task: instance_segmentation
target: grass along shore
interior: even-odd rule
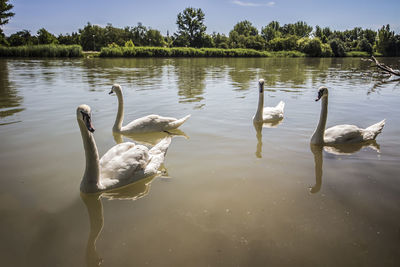
[[[82,57],[83,53],[82,52],[82,47],[79,45],[36,45],[32,46],[18,46],[10,47],[0,46],[0,57]]]
[[[157,47],[103,47],[100,52],[96,51],[83,51],[81,46],[77,45],[36,45],[34,46],[22,46],[10,47],[0,46],[0,57],[72,57],[85,57],[89,58],[98,57],[307,57],[307,54],[297,51],[260,51],[252,49],[229,49],[207,48],[173,47],[175,48]],[[358,51],[351,51],[346,53],[346,57],[369,57],[369,53]],[[373,54],[376,56],[382,56],[379,54]]]

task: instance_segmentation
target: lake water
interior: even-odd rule
[[[400,83],[377,74],[377,70],[358,58],[335,59],[243,58],[151,59],[74,59],[70,60],[0,59],[0,257],[2,266],[163,266],[400,266]],[[133,141],[128,137],[113,136],[111,131],[117,111],[117,98],[108,94],[114,82],[122,85],[125,101],[125,122],[150,114],[179,117],[191,114],[191,118],[181,127],[180,135],[174,137],[167,154],[162,176],[140,182],[113,193],[98,195],[80,195],[79,186],[84,170],[84,151],[75,113],[76,107],[84,103],[91,106],[96,142],[101,156],[119,140]],[[323,85],[330,89],[328,126],[350,123],[365,127],[386,118],[385,128],[371,147],[349,147],[339,153],[310,147],[309,140],[318,122],[321,102],[314,102],[318,88]],[[258,99],[258,81],[261,77],[266,81],[265,106],[275,106],[281,99],[286,103],[284,120],[278,125],[256,129],[252,122]],[[138,136],[136,141],[151,145],[164,135]],[[400,58],[383,58],[381,62],[400,68]]]

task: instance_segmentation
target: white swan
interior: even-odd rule
[[[263,107],[264,103],[264,80],[260,78],[259,83],[259,96],[258,107],[256,113],[253,118],[253,122],[275,122],[283,119],[284,108],[285,104],[283,101],[280,101],[277,106],[273,107]]]
[[[86,161],[86,166],[84,175],[80,187],[81,192],[88,193],[92,193],[112,189],[123,186],[147,177],[157,174],[159,168],[163,162],[169,145],[171,141],[171,137],[164,138],[159,143],[149,150],[147,147],[130,142],[122,143],[115,146],[106,152],[100,160],[96,144],[93,135],[94,129],[91,123],[91,110],[89,106],[85,105],[80,105],[77,109],[76,113],[78,124],[80,128],[82,138],[85,151]]]
[[[142,133],[153,132],[166,131],[177,128],[185,122],[191,115],[188,115],[180,119],[169,117],[164,117],[157,115],[149,115],[135,120],[131,122],[126,126],[122,126],[123,119],[124,113],[123,100],[122,89],[119,84],[114,84],[111,89],[109,94],[116,93],[118,100],[118,110],[115,122],[113,127],[113,131],[124,134]]]
[[[377,135],[381,132],[385,124],[385,119],[379,122],[364,129],[358,127],[354,125],[340,125],[334,126],[325,130],[327,118],[328,108],[328,89],[323,86],[319,88],[318,95],[317,99],[315,101],[322,99],[320,119],[317,127],[314,133],[311,138],[311,144],[324,145],[345,144],[358,143],[375,139]]]

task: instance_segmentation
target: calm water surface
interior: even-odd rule
[[[0,258],[3,266],[190,266],[400,266],[400,83],[395,81],[383,82],[386,78],[375,74],[375,69],[359,59],[146,59],[0,60]],[[130,138],[112,135],[111,130],[116,115],[117,98],[108,94],[113,83],[121,83],[125,97],[125,121],[153,113],[177,117],[192,114],[191,118],[182,126],[180,136],[174,137],[166,158],[162,176],[139,182],[116,192],[100,195],[80,195],[79,186],[84,170],[84,152],[75,114],[76,107],[84,102],[92,107],[96,143],[101,155],[122,138],[129,142]],[[334,151],[310,148],[309,140],[319,120],[320,102],[313,101],[321,84],[330,88],[328,126],[349,123],[365,127],[386,118],[386,127],[371,147],[348,147],[346,151]],[[285,119],[273,128],[256,129],[251,122],[258,102],[257,82],[260,77],[266,80],[265,105],[275,105],[281,100],[286,102]],[[149,146],[164,136],[158,134],[133,138]],[[400,58],[384,58],[382,62],[400,67]]]

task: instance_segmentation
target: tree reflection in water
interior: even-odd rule
[[[23,97],[18,95],[18,91],[9,80],[9,75],[7,61],[5,60],[0,60],[0,125],[9,124],[19,122],[14,120],[4,119],[7,117],[12,116],[24,110],[21,106],[22,105]]]

